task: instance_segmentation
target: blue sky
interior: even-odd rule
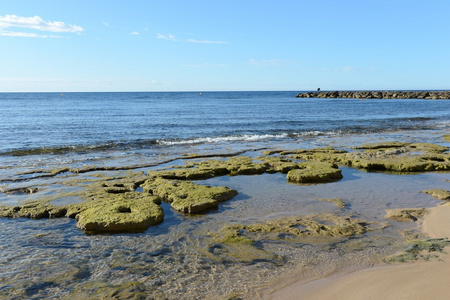
[[[172,1],[132,0],[128,1],[108,0],[47,1],[43,0],[0,0],[0,92],[61,91],[151,91],[314,90],[319,87],[324,90],[405,89],[450,89],[450,0],[352,0],[284,0],[272,1],[260,0],[220,1],[206,0]]]

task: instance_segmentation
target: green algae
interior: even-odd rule
[[[226,225],[216,232],[209,233],[213,239],[213,243],[209,246],[210,252],[216,255],[222,255],[229,256],[242,261],[251,261],[263,259],[279,260],[281,258],[276,257],[262,248],[263,243],[270,240],[289,241],[296,241],[304,243],[324,243],[363,234],[368,231],[375,230],[370,228],[370,224],[366,221],[348,216],[340,216],[328,213],[321,213],[321,214],[301,216],[290,216],[268,221],[250,224],[234,224]]]
[[[387,214],[385,216],[386,219],[388,219],[401,222],[409,222],[416,221],[425,215],[426,211],[426,209],[422,208],[402,208],[398,209],[392,209],[386,210]]]
[[[444,135],[443,138],[444,140],[450,142],[450,135]]]
[[[389,142],[369,143],[356,147],[353,148],[356,149],[379,149],[394,148],[398,148],[403,147],[407,145],[407,143],[404,143],[396,141],[391,141]]]
[[[193,168],[177,168],[179,169],[166,170],[154,172],[149,172],[149,175],[157,176],[161,177],[165,179],[169,179],[190,180],[198,180],[211,178],[217,176],[213,170]]]
[[[70,214],[72,210],[78,211],[75,218],[77,221],[77,227],[87,232],[92,232],[96,233],[103,232],[133,232],[146,230],[149,226],[158,224],[162,222],[165,214],[160,206],[160,199],[154,196],[142,193],[134,192],[127,192],[117,195],[110,195],[107,200],[98,202],[97,201],[85,202],[80,204],[72,205],[67,213]]]
[[[273,261],[278,259],[273,254],[260,248],[258,246],[256,241],[241,234],[241,231],[239,225],[224,226],[218,233],[209,233],[213,238],[213,243],[209,244],[209,253],[217,257],[218,255],[232,258],[242,262],[250,262],[264,260]]]
[[[425,193],[430,195],[435,198],[439,200],[446,201],[450,201],[450,191],[442,189],[431,189],[427,190],[421,191],[421,193]]]
[[[101,281],[90,281],[82,284],[77,288],[70,294],[70,299],[79,300],[112,299],[118,299],[139,300],[148,299],[146,288],[142,283],[133,281],[117,285]]]
[[[61,178],[61,184],[81,188],[68,192],[61,191],[52,195],[44,195],[38,200],[15,206],[0,206],[0,217],[23,217],[37,219],[41,218],[70,217],[77,219],[79,228],[86,230],[111,232],[125,230],[125,225],[119,225],[115,230],[113,224],[126,216],[130,217],[139,207],[151,214],[162,211],[157,202],[150,197],[156,196],[169,203],[174,210],[189,214],[203,213],[218,206],[218,202],[228,200],[237,195],[237,191],[231,190],[225,187],[214,187],[198,185],[190,181],[222,176],[256,175],[266,173],[285,173],[288,182],[300,184],[323,183],[337,181],[343,177],[337,165],[342,165],[370,171],[396,172],[402,174],[409,172],[444,171],[450,170],[450,154],[447,147],[428,143],[381,142],[354,147],[352,152],[328,147],[309,149],[299,149],[291,151],[277,150],[261,151],[265,155],[257,157],[222,155],[228,158],[191,161],[195,159],[212,157],[215,155],[192,155],[182,157],[187,160],[184,166],[176,166],[169,169],[152,171],[147,174],[130,172],[119,177],[109,177],[98,171],[115,170],[127,170],[131,168],[86,166],[78,169],[70,168],[62,168],[46,171],[40,170],[28,171],[27,174],[37,174],[33,178],[56,176],[65,173],[70,173],[66,179]],[[142,225],[134,225],[133,221],[122,221],[134,231],[161,222],[161,217],[154,217],[154,221],[142,221]],[[71,196],[86,202],[58,206],[51,204],[54,200],[71,198]],[[19,194],[40,191],[41,187],[33,187],[16,190]],[[88,178],[72,178],[80,173],[97,172]],[[86,226],[94,214],[99,214],[98,221],[92,220],[92,225]],[[112,218],[107,214],[115,214],[119,218],[108,223]],[[135,192],[138,187],[143,189],[145,196]],[[341,209],[345,208],[345,203],[336,203]],[[3,192],[15,192],[2,188]],[[100,215],[106,217],[102,221]]]
[[[248,243],[248,239],[255,233],[264,234],[273,238],[279,239],[285,236],[310,237],[347,237],[365,233],[369,230],[369,225],[366,221],[346,216],[343,217],[327,213],[321,213],[323,214],[300,216],[293,216],[247,225],[232,225],[225,227],[222,231],[222,240],[227,241],[234,241],[235,239]]]
[[[0,205],[0,217],[17,218],[29,218],[33,219],[54,218],[64,217],[68,209],[65,207],[51,205],[47,205],[38,201],[34,201],[20,206],[12,206]]]
[[[427,143],[399,143],[393,142],[391,143],[371,144],[364,147],[356,147],[356,149],[363,149],[363,151],[347,152],[340,150],[331,150],[325,154],[320,148],[318,152],[314,149],[302,149],[290,156],[296,159],[329,162],[347,166],[359,169],[363,169],[371,171],[390,171],[402,173],[411,172],[444,171],[450,170],[450,154],[444,151],[448,151],[448,147]]]
[[[341,209],[345,209],[347,206],[347,204],[341,199],[335,199],[337,198],[329,199],[319,199],[319,198],[315,200],[319,201],[333,203],[339,208]]]
[[[253,175],[262,174],[266,172],[267,164],[263,163],[255,163],[251,157],[245,156],[238,156],[234,157],[231,157],[226,160],[216,160],[212,159],[199,162],[192,163],[191,166],[194,166],[199,169],[208,170],[212,170],[216,174],[218,174],[214,176],[228,175],[232,176],[245,175]]]
[[[69,186],[79,186],[83,188],[79,191],[61,192],[51,196],[43,197],[39,200],[16,206],[0,206],[0,216],[14,218],[22,217],[35,219],[59,217],[68,217],[77,219],[77,227],[89,233],[116,232],[133,232],[146,230],[150,226],[158,224],[163,221],[164,214],[162,209],[159,205],[161,201],[158,195],[171,204],[174,209],[188,214],[199,213],[218,206],[218,202],[228,200],[237,195],[236,191],[223,187],[202,186],[188,181],[179,182],[146,176],[141,173],[129,173],[123,176],[115,178],[109,177],[86,180],[74,179],[63,181]],[[79,203],[57,206],[49,203],[53,201],[71,197],[76,197],[85,201]],[[135,191],[141,184],[145,193]]]
[[[172,208],[181,212],[191,214],[196,213],[200,213],[213,208],[217,208],[219,202],[229,200],[238,194],[237,191],[224,187],[215,187],[196,184],[192,182],[177,180],[168,180],[157,177],[146,180],[142,187],[144,191],[160,197],[165,201],[170,203]]]
[[[264,162],[269,166],[266,170],[267,173],[278,173],[287,174],[290,170],[302,168],[300,164],[289,159],[282,157],[258,156],[257,159]]]
[[[390,263],[402,263],[414,261],[421,259],[424,260],[429,260],[433,258],[438,258],[438,255],[430,253],[443,253],[446,246],[450,245],[450,241],[445,238],[437,238],[433,239],[415,239],[410,241],[403,247],[403,251],[399,253],[395,254],[384,259],[385,262]]]
[[[294,169],[290,170],[287,174],[287,181],[293,183],[319,183],[332,182],[337,181],[343,178],[341,171],[336,165],[329,163],[318,162],[314,163],[303,163],[299,164],[300,169]]]

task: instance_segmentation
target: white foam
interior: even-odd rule
[[[271,134],[255,135],[246,134],[248,135],[225,136],[221,137],[211,137],[197,138],[182,140],[175,141],[159,140],[157,144],[164,145],[189,145],[193,144],[214,143],[228,142],[241,141],[247,141],[251,142],[272,139],[279,139],[286,138],[289,136],[286,132],[282,134],[278,134],[274,135]]]

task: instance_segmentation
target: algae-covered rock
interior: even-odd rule
[[[353,148],[355,149],[379,149],[394,148],[398,148],[403,147],[407,145],[407,143],[404,143],[396,141],[390,141],[392,142],[388,142],[370,143],[364,144],[360,146],[356,147]]]
[[[423,216],[426,212],[427,211],[423,208],[403,208],[399,209],[392,209],[386,210],[387,214],[385,216],[386,219],[389,219],[401,222],[409,222],[416,221]]]
[[[106,282],[94,280],[89,280],[76,286],[75,290],[69,292],[68,299],[79,300],[87,300],[110,299],[144,300],[149,299],[148,295],[148,291],[144,284],[139,282],[127,282],[119,285],[115,285],[109,282]],[[156,298],[159,299],[163,299],[166,297]]]
[[[149,175],[153,176],[157,176],[161,177],[165,179],[170,179],[191,180],[195,180],[206,179],[211,178],[217,176],[213,170],[197,168],[181,168],[177,169],[168,170],[153,172],[149,172]]]
[[[223,160],[219,160],[213,159],[192,163],[187,166],[194,166],[200,170],[212,171],[214,174],[214,176],[228,175],[232,176],[243,175],[252,175],[263,174],[268,166],[267,164],[263,163],[254,162],[252,158],[247,156],[238,156]]]
[[[347,205],[342,199],[335,199],[337,198],[329,199],[319,199],[319,198],[315,200],[319,201],[333,203],[339,208],[341,209],[345,209]]]
[[[400,253],[395,254],[384,259],[385,262],[390,263],[401,263],[415,261],[419,259],[428,260],[431,258],[437,258],[437,255],[432,255],[431,253],[435,252],[439,253],[443,252],[445,247],[447,247],[450,243],[449,239],[443,238],[439,238],[437,239],[424,239],[420,240],[416,239],[408,242]]]
[[[439,200],[448,201],[450,201],[450,191],[442,189],[428,189],[430,190],[421,191],[421,193],[424,193],[429,194],[433,197]]]
[[[296,159],[317,161],[334,163],[360,169],[375,171],[406,172],[414,172],[443,171],[450,170],[450,154],[445,152],[449,148],[438,145],[427,143],[408,143],[388,142],[390,143],[370,144],[360,147],[354,149],[363,149],[363,151],[357,151],[348,153],[333,151],[335,152],[324,153],[320,148],[318,152],[314,149],[302,149],[297,151],[292,157]]]
[[[238,157],[233,157],[228,160],[228,164],[227,168],[229,171],[231,176],[244,175],[250,175],[263,174],[266,170],[268,164],[262,163],[255,163],[251,157],[236,156]]]
[[[300,169],[296,169],[290,170],[287,174],[287,181],[293,183],[321,183],[337,181],[343,178],[341,171],[335,165],[327,163],[303,163],[299,165]]]
[[[258,247],[256,241],[241,234],[239,225],[226,226],[216,233],[211,234],[213,237],[214,244],[209,246],[209,252],[217,256],[218,255],[230,257],[243,262],[250,262],[264,260],[268,260],[272,261],[276,259],[274,255],[267,251]]]
[[[158,224],[162,222],[164,217],[163,211],[159,204],[160,202],[159,198],[147,194],[135,192],[129,192],[116,195],[112,195],[103,201],[92,201],[79,204],[72,206],[79,208],[80,212],[76,215],[77,227],[88,232],[129,232],[146,230],[149,226]]]
[[[256,233],[265,234],[267,239],[271,237],[279,238],[287,234],[300,237],[346,237],[366,233],[369,229],[369,224],[365,221],[346,216],[344,217],[326,213],[314,215],[285,217],[279,219],[247,225],[231,225],[222,229],[221,233],[224,234],[223,239],[225,241],[237,239],[245,241],[251,233]]]
[[[229,200],[238,194],[237,191],[224,187],[215,187],[203,185],[199,185],[191,182],[176,180],[167,180],[160,178],[153,178],[147,180],[142,186],[143,190],[150,193],[158,196],[170,203],[173,208],[179,211],[190,214],[203,212],[209,209],[216,208],[218,207],[218,202]]]
[[[443,138],[444,140],[450,142],[450,135],[444,135]]]
[[[0,217],[17,218],[29,218],[34,219],[53,218],[57,218],[65,216],[67,211],[67,208],[63,206],[56,206],[43,203],[38,201],[34,201],[20,206],[0,206]]]
[[[268,164],[268,168],[267,168],[266,172],[271,173],[277,173],[275,172],[286,174],[291,170],[300,168],[299,163],[295,162],[292,161],[292,160],[280,157],[272,157],[262,156],[257,158],[259,160],[263,161]]]

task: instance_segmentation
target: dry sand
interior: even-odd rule
[[[356,299],[397,299],[450,299],[450,254],[442,254],[440,260],[376,267],[355,272],[345,275],[337,275],[303,284],[293,284],[272,293],[270,298],[278,300],[309,299],[307,300],[317,299],[324,300],[329,299],[338,300],[343,299],[347,300]],[[429,209],[422,222],[421,227],[423,231],[433,238],[450,237],[450,206],[445,204]],[[445,250],[450,253],[450,246]]]

